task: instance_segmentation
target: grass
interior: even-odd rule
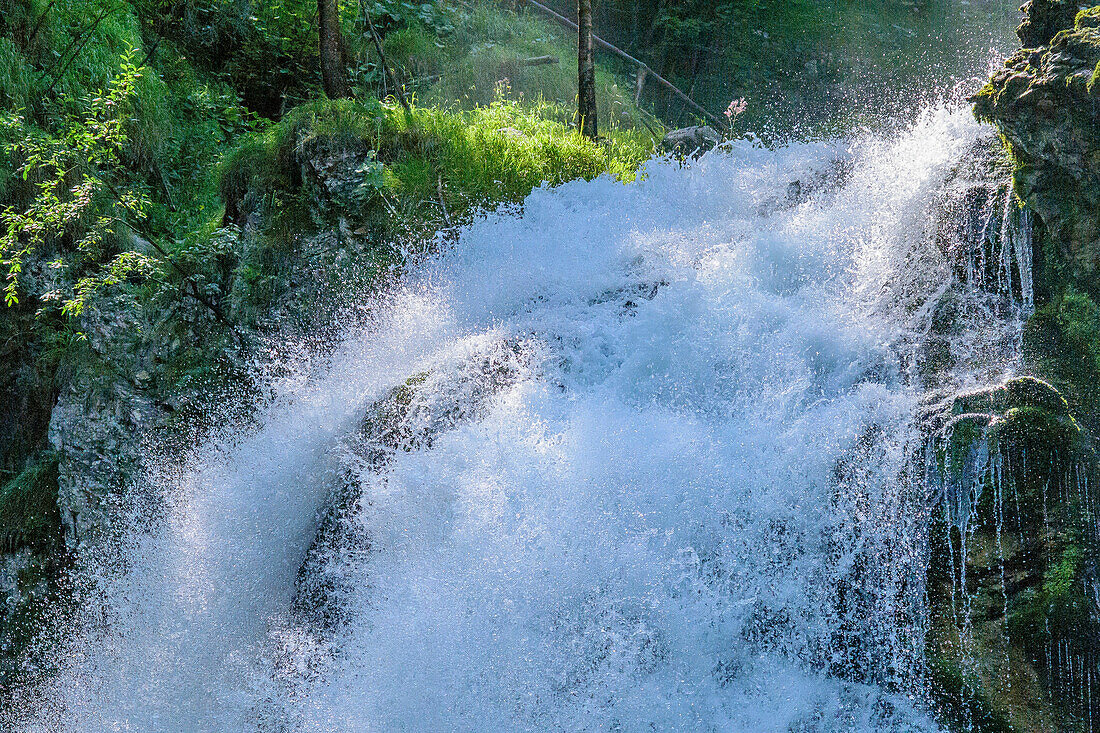
[[[268,193],[289,192],[301,185],[300,159],[303,154],[319,156],[350,152],[373,153],[382,169],[378,194],[414,208],[439,199],[441,186],[450,213],[460,216],[492,203],[521,201],[535,188],[608,173],[624,181],[633,180],[640,166],[652,152],[654,140],[650,134],[635,130],[613,131],[603,143],[593,143],[557,119],[562,111],[552,103],[526,104],[501,95],[489,105],[468,110],[415,106],[408,112],[398,106],[345,100],[312,102],[292,110],[282,121],[247,139],[225,159],[220,172],[219,191],[231,211],[251,187]]]
[[[470,220],[478,210],[506,203],[520,203],[536,187],[607,175],[629,182],[652,152],[655,140],[645,131],[617,129],[597,144],[555,118],[560,110],[550,104],[530,105],[501,95],[490,105],[469,110],[414,106],[408,111],[393,103],[318,100],[293,109],[280,121],[249,137],[223,160],[218,179],[227,221],[241,224],[258,211],[262,229],[237,264],[233,296],[236,311],[259,315],[283,293],[289,276],[298,267],[302,241],[315,231],[338,231],[342,220],[358,234],[357,241],[342,244],[355,250],[352,264],[333,271],[313,262],[315,283],[331,276],[335,292],[373,287],[384,274],[403,267],[405,254],[427,251],[436,245],[436,231]],[[335,172],[320,193],[312,167],[336,159]]]

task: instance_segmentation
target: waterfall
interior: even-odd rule
[[[938,730],[928,712],[921,661],[928,503],[912,458],[923,445],[918,413],[928,385],[964,386],[1013,371],[1018,324],[962,276],[937,240],[936,201],[968,149],[990,135],[963,109],[933,109],[903,132],[830,143],[798,143],[772,150],[741,140],[689,164],[654,160],[634,185],[603,178],[534,191],[519,210],[486,214],[376,305],[371,328],[351,328],[318,376],[282,383],[258,430],[200,450],[187,469],[161,481],[170,506],[161,528],[132,538],[127,572],[104,571],[87,617],[72,630],[62,669],[35,690],[20,723],[29,730],[117,731],[915,731]],[[1006,290],[1031,303],[1026,214],[1004,208],[1016,231],[998,251]],[[961,331],[945,338],[952,359],[933,378],[915,366],[950,290]]]

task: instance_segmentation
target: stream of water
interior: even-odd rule
[[[985,131],[964,108],[927,110],[906,132],[769,150],[743,141],[687,165],[655,160],[636,184],[601,179],[536,190],[521,209],[484,216],[379,303],[370,328],[351,328],[318,377],[288,382],[255,431],[202,451],[185,472],[160,481],[171,508],[160,528],[132,540],[129,573],[102,580],[103,594],[66,651],[63,671],[36,691],[38,731],[934,731],[921,671],[928,492],[910,466],[922,436],[915,416],[926,393],[916,354],[938,298],[956,281],[950,260],[935,246],[937,199],[953,169]],[[963,313],[950,387],[996,378],[1014,369],[1016,324],[974,296]],[[315,544],[319,516],[337,517],[327,542]]]

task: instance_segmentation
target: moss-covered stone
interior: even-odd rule
[[[11,552],[23,547],[43,548],[60,541],[62,525],[58,504],[58,460],[56,454],[43,451],[23,471],[0,488],[0,551]]]
[[[1017,192],[1038,217],[1048,236],[1041,242],[1042,252],[1036,263],[1041,293],[1059,291],[1060,284],[1070,280],[1094,295],[1098,293],[1100,266],[1100,93],[1095,81],[1100,63],[1100,6],[1081,10],[1080,3],[1051,0],[1033,0],[1024,7],[1029,12],[1019,34],[1026,47],[1013,55],[974,99],[976,116],[997,125],[1011,149],[1016,165],[1014,178]]]
[[[1069,408],[1065,398],[1051,385],[1034,377],[1026,376],[1010,380],[999,386],[957,395],[953,400],[951,410],[954,415],[982,413],[987,414],[1002,413],[1013,408],[1036,407],[1058,416],[1069,416]]]
[[[1016,31],[1024,47],[1035,47],[1043,45],[1059,31],[1072,25],[1081,3],[1077,0],[1030,0],[1022,6],[1026,16]]]
[[[931,529],[928,587],[930,619],[926,650],[938,713],[954,730],[1089,730],[1089,720],[1100,719],[1100,671],[1096,640],[1100,638],[1100,621],[1092,611],[1091,590],[1097,557],[1092,510],[1099,495],[1086,478],[1095,466],[1092,452],[1064,397],[1048,383],[1026,376],[992,388],[957,396],[939,438],[938,459],[945,487],[942,511]]]

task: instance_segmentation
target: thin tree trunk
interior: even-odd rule
[[[582,134],[595,141],[598,135],[592,29],[591,0],[578,0],[578,114]]]
[[[351,96],[347,81],[347,71],[344,54],[344,47],[340,24],[338,0],[318,0],[319,32],[319,52],[323,86],[326,94],[330,99],[345,98]]]
[[[592,35],[594,44],[611,52],[646,71],[651,78],[698,112],[705,118],[720,128],[725,128],[727,123],[708,111],[689,97],[682,91],[645,63],[607,42],[596,35]],[[529,5],[548,15],[560,24],[574,31],[579,31],[578,23],[559,14],[536,0],[523,0]],[[667,64],[663,60],[661,65],[662,73]],[[667,58],[668,49],[665,45],[663,52]],[[666,101],[666,110],[670,106]]]

